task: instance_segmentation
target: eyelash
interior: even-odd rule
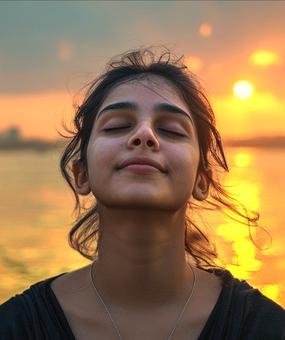
[[[173,134],[179,137],[185,137],[184,135],[177,132],[172,131],[164,129],[160,129],[162,128],[158,129],[166,133]],[[103,131],[108,132],[114,130],[120,130],[125,128],[129,128],[129,126],[125,126],[127,127],[121,127],[109,128],[103,129]]]

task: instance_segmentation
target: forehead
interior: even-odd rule
[[[103,102],[99,110],[108,103],[110,103],[120,99],[133,101],[133,100],[140,101],[145,105],[151,102],[156,102],[161,101],[170,103],[174,103],[186,111],[189,111],[186,104],[183,99],[175,85],[165,78],[161,76],[153,75],[147,75],[142,78],[134,79],[130,79],[122,82],[114,86],[110,91]]]

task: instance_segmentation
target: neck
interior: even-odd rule
[[[93,277],[97,288],[111,305],[123,307],[158,308],[159,306],[176,304],[180,301],[184,301],[189,292],[193,278],[193,274],[186,261],[184,239],[185,232],[184,217],[184,212],[171,213],[164,211],[157,212],[151,211],[128,211],[110,210],[103,208],[100,212],[100,225],[103,229],[99,247],[99,255],[93,269]]]

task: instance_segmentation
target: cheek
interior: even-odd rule
[[[186,195],[191,195],[195,182],[199,159],[199,155],[195,148],[184,148],[186,149],[173,150],[169,155],[169,160],[171,160],[169,169],[171,174],[175,180],[176,188],[180,190],[180,192],[184,191]]]
[[[187,147],[171,148],[170,147],[167,151],[168,156],[167,157],[170,162],[170,168],[175,174],[193,177],[193,173],[195,173],[197,169],[199,160],[199,154],[196,149],[196,148],[188,145]]]
[[[112,143],[109,141],[98,138],[91,143],[93,144],[89,144],[87,156],[88,160],[88,168],[89,178],[91,183],[97,182],[104,178],[113,171],[116,165],[115,163],[119,148],[120,148],[119,143]]]

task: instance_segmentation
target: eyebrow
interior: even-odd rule
[[[155,112],[160,112],[162,111],[176,114],[180,114],[190,119],[193,125],[194,125],[194,123],[192,117],[186,112],[180,108],[174,105],[166,103],[158,103],[160,104],[155,104],[154,107]],[[96,119],[104,112],[107,111],[116,110],[120,110],[122,109],[132,111],[137,111],[139,106],[135,103],[126,101],[127,102],[119,102],[108,105],[99,112]]]

